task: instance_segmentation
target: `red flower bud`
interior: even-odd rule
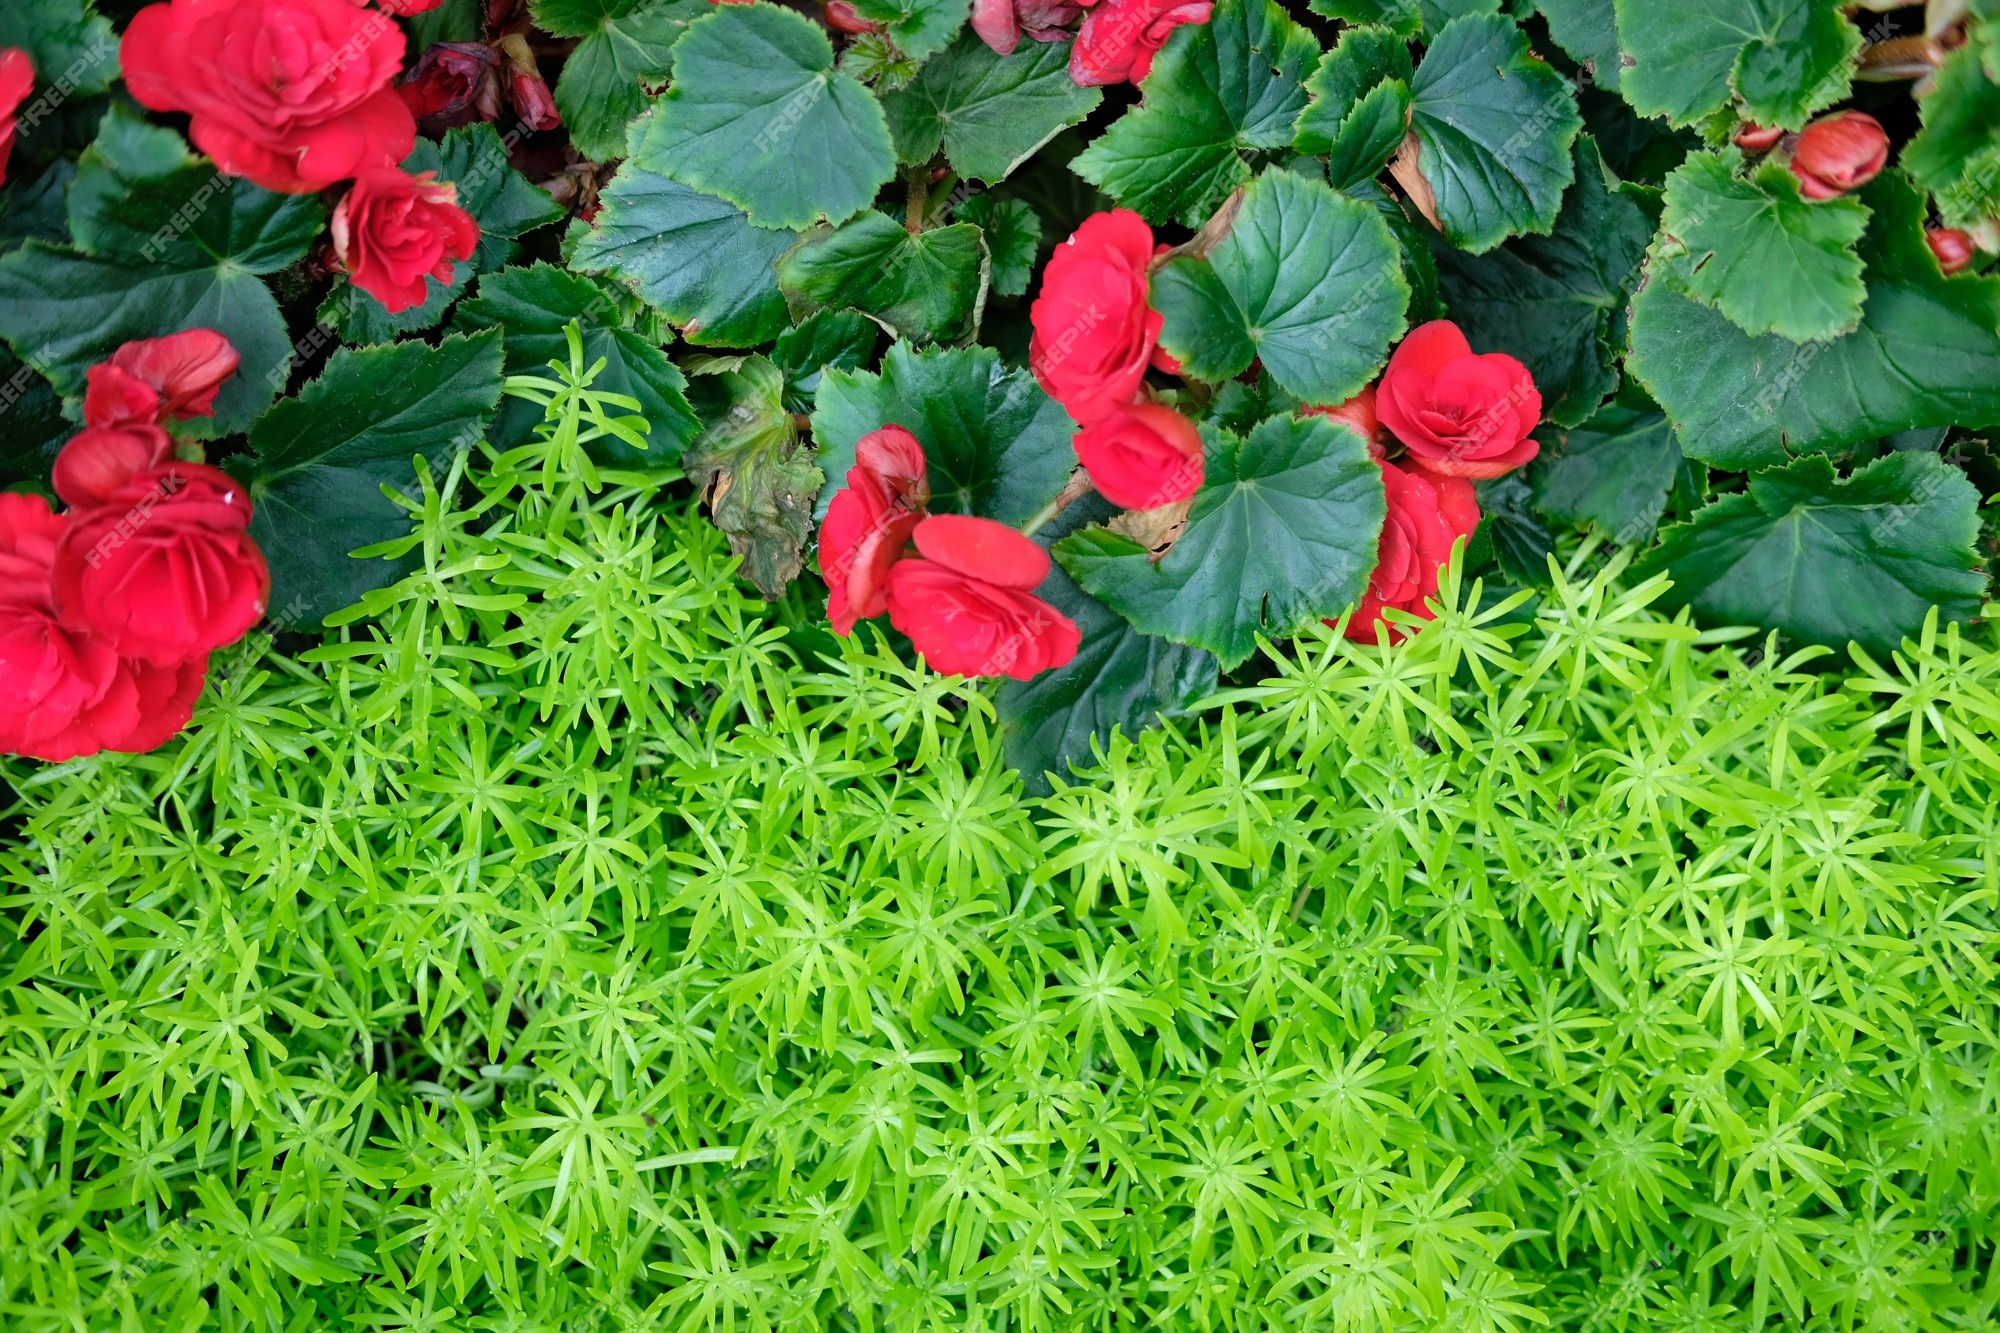
[[[514,72],[510,81],[510,98],[517,116],[525,127],[533,131],[544,131],[559,127],[562,123],[548,87],[538,72]]]
[[[1975,256],[1975,244],[1972,236],[1963,230],[1946,228],[1935,228],[1926,230],[1925,239],[1945,275],[1960,273],[1970,266]]]
[[[1806,198],[1820,200],[1835,198],[1872,180],[1886,165],[1889,148],[1888,135],[1873,117],[1859,111],[1844,111],[1813,122],[1799,135],[1790,167]]]
[[[561,121],[548,88],[542,77],[526,39],[519,34],[510,34],[501,39],[498,46],[508,74],[509,94],[516,114],[522,125],[533,132],[557,128]]]
[[[836,31],[851,34],[873,33],[883,31],[883,25],[863,18],[851,0],[826,0],[824,12],[827,25]]]
[[[1093,485],[1108,500],[1124,509],[1149,510],[1178,502],[1196,493],[1205,475],[1201,436],[1191,421],[1172,409],[1156,404],[1141,402],[1118,406],[1074,435],[1074,448]]]
[[[0,49],[0,184],[4,184],[7,167],[16,135],[15,111],[33,93],[34,69],[28,53],[16,48]]]
[[[1753,123],[1744,123],[1733,135],[1734,144],[1748,153],[1763,153],[1776,146],[1784,136],[1785,131],[1781,128],[1760,126]]]

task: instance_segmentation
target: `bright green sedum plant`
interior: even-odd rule
[[[256,639],[223,662],[187,736],[154,754],[10,766],[0,961],[0,1323],[10,1330],[151,1329],[1975,1329],[1995,1318],[2000,1096],[2000,654],[1988,629],[1939,628],[1852,664],[1656,613],[1664,585],[1587,546],[1549,569],[1550,592],[1495,600],[1450,570],[1433,625],[1389,649],[1314,630],[1270,653],[1269,675],[1159,729],[1101,747],[1093,768],[1032,797],[1005,765],[990,693],[910,667],[879,638],[833,641],[798,593],[772,606],[745,594],[720,531],[660,490],[673,472],[583,452],[641,430],[573,333],[549,370],[516,373],[553,419],[520,443],[436,459],[397,500],[413,532],[371,554],[406,569],[347,626],[291,652]]]

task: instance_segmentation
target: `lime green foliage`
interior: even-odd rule
[[[411,496],[413,572],[367,604],[376,617],[292,658],[259,643],[221,659],[193,729],[163,752],[41,769],[14,764],[0,979],[0,1323],[8,1329],[1372,1329],[1983,1328],[1996,1310],[1994,1212],[2000,1189],[1995,953],[2000,886],[2000,652],[1952,627],[1841,677],[1752,644],[1708,646],[1648,609],[1662,588],[1574,561],[1539,606],[1489,605],[1450,579],[1438,624],[1387,651],[1314,632],[1194,720],[1107,747],[1099,771],[1029,800],[1005,765],[987,693],[908,669],[872,637],[838,645],[810,627],[818,608],[746,597],[716,529],[658,495],[660,475],[586,468],[588,437],[618,420],[565,375],[560,427],[509,453],[461,454]]]

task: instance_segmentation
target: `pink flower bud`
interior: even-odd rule
[[[1734,144],[1748,153],[1763,153],[1776,146],[1783,137],[1785,132],[1780,128],[1760,126],[1752,123],[1744,123],[1733,136]]]
[[[1975,244],[1972,236],[1962,229],[1936,228],[1925,231],[1925,239],[1945,275],[1952,275],[1964,271],[1972,263],[1975,253]]]
[[[510,34],[499,41],[499,50],[508,74],[509,94],[516,114],[522,125],[532,131],[550,130],[560,126],[561,121],[549,90],[539,71],[527,41],[520,34]]]
[[[1844,111],[1813,122],[1799,135],[1791,166],[1806,198],[1820,200],[1837,197],[1861,186],[1874,178],[1886,165],[1889,147],[1888,135],[1873,117],[1859,111]]]
[[[829,27],[836,31],[851,34],[859,34],[883,31],[882,25],[865,19],[850,0],[826,0],[824,7],[825,18]]]

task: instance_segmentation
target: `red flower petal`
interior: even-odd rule
[[[1018,531],[994,520],[962,515],[932,515],[916,525],[912,538],[923,557],[953,571],[1003,588],[1031,591],[1045,580],[1051,567],[1048,553]]]

